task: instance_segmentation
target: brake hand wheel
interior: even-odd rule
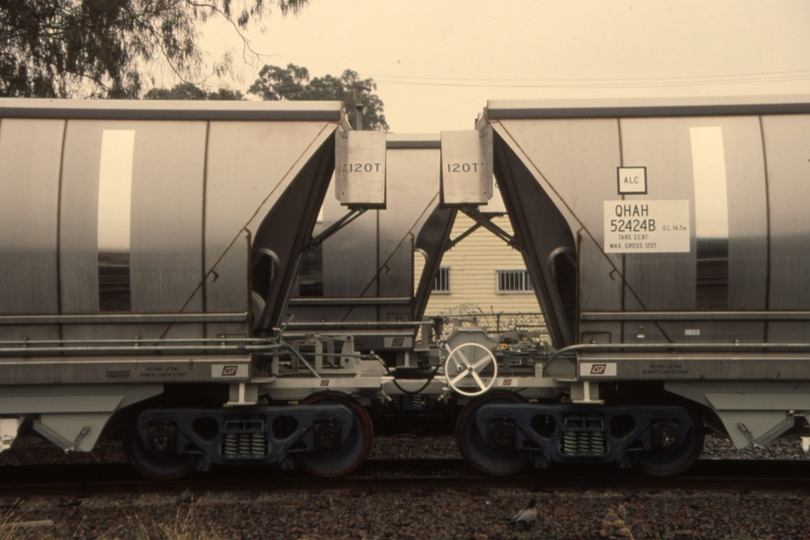
[[[450,352],[446,362],[445,374],[450,387],[460,394],[467,396],[477,396],[483,394],[494,385],[497,374],[497,362],[490,349],[474,342],[470,342],[458,346]],[[492,373],[488,382],[484,382],[480,374],[491,365]],[[461,384],[474,381],[474,387]],[[456,375],[451,375],[451,367],[456,369]]]

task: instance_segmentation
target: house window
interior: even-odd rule
[[[436,293],[445,294],[450,294],[450,267],[440,267],[439,272],[435,279],[432,292]]]
[[[496,270],[496,293],[503,294],[528,293],[535,291],[527,270]]]

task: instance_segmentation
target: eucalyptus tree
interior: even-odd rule
[[[289,63],[286,68],[266,64],[261,70],[258,78],[248,90],[248,93],[256,95],[265,100],[327,100],[342,101],[356,125],[356,104],[358,100],[362,107],[363,129],[378,130],[388,130],[389,126],[386,122],[383,109],[384,105],[381,99],[374,93],[377,87],[372,78],[360,79],[356,71],[347,69],[338,77],[327,75],[310,79],[309,70]]]
[[[70,97],[78,95],[109,98],[133,98],[141,96],[144,77],[143,68],[154,61],[162,61],[182,80],[188,80],[201,69],[203,55],[200,46],[200,25],[209,19],[218,17],[226,20],[240,37],[248,25],[275,10],[283,14],[299,12],[310,0],[0,0],[0,97]]]

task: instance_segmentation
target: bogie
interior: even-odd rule
[[[259,463],[293,468],[299,460],[305,469],[319,476],[339,476],[356,467],[365,457],[371,445],[372,427],[365,410],[349,396],[333,392],[315,394],[298,406],[259,406],[210,409],[150,409],[140,413],[131,428],[126,446],[130,460],[138,471],[152,478],[163,479],[179,478],[195,469],[207,469],[213,465],[225,465]]]
[[[697,460],[703,446],[703,427],[698,417],[683,407],[675,405],[645,406],[603,406],[596,408],[562,404],[528,404],[513,394],[499,393],[470,402],[460,415],[457,431],[459,445],[465,458],[476,468],[489,474],[500,475],[514,474],[530,462],[542,467],[554,463],[612,463],[624,467],[636,466],[645,473],[656,476],[671,476],[685,471]]]

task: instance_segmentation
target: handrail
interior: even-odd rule
[[[542,367],[544,371],[555,359],[561,356],[582,351],[589,351],[604,352],[616,350],[649,352],[658,351],[667,352],[675,350],[698,350],[721,351],[755,351],[761,349],[775,349],[810,352],[810,344],[804,343],[738,343],[659,343],[655,344],[645,343],[636,343],[622,344],[618,343],[598,344],[578,344],[569,346],[556,351],[544,362]]]
[[[228,313],[152,313],[136,314],[130,313],[76,314],[24,315],[0,315],[0,326],[7,325],[93,324],[124,324],[181,323],[245,322],[248,318],[248,312],[230,312]]]

